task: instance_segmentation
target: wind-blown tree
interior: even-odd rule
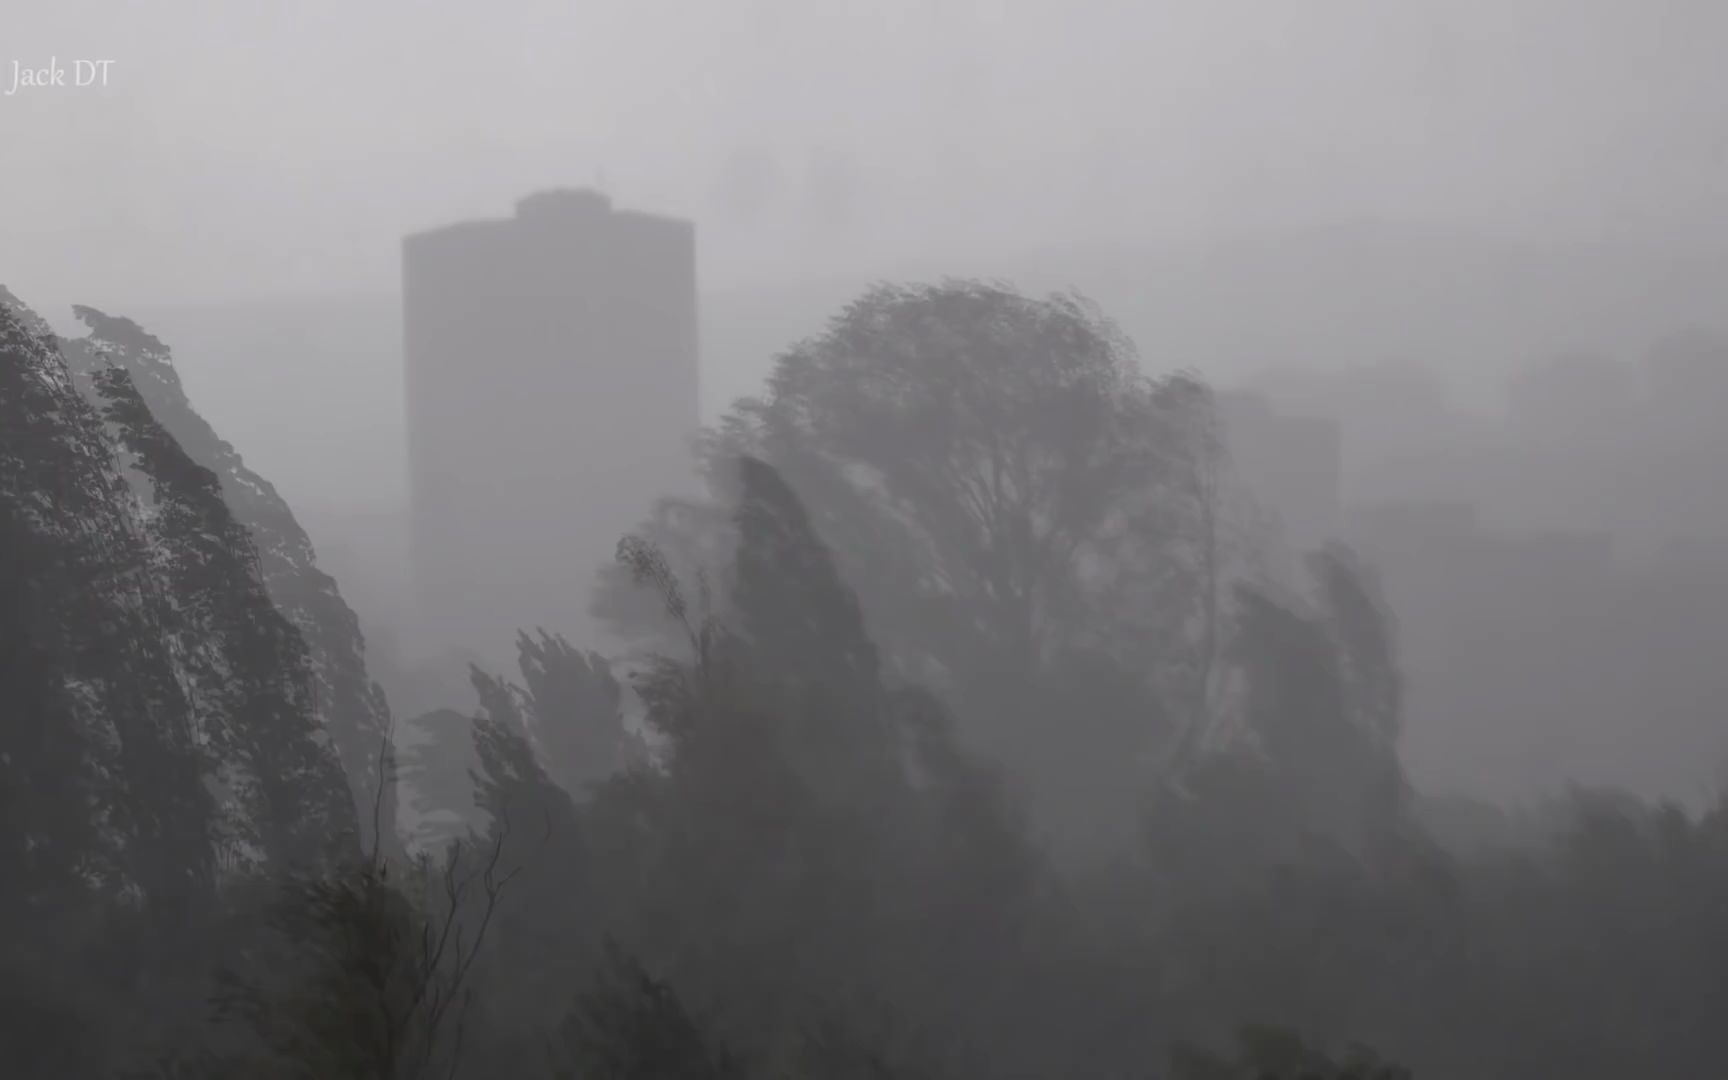
[[[1402,732],[1403,687],[1396,652],[1396,628],[1390,609],[1383,598],[1375,571],[1346,546],[1332,543],[1310,558],[1310,568],[1318,586],[1319,600],[1337,650],[1344,709],[1354,729],[1368,739],[1385,757],[1395,760],[1397,743]]]
[[[311,673],[303,638],[274,606],[263,584],[251,535],[230,513],[215,475],[193,461],[153,417],[125,369],[106,366],[92,377],[105,414],[132,466],[150,484],[153,507],[146,524],[160,558],[160,583],[172,593],[185,617],[169,636],[170,648],[185,658],[195,731],[210,755],[218,809],[217,856],[237,867],[283,870],[325,867],[358,850],[358,822],[345,779],[327,735],[315,725],[309,689]]]
[[[727,1048],[715,1041],[689,1013],[673,988],[652,976],[614,946],[608,949],[608,965],[560,1026],[560,1055],[565,1061],[558,1080],[652,1080],[661,1076],[691,1080],[747,1080],[748,1074],[742,1062]]]
[[[104,1070],[145,1042],[166,1038],[194,1017],[201,973],[223,906],[236,901],[235,870],[281,871],[325,864],[354,840],[354,814],[339,768],[308,718],[302,642],[264,593],[251,540],[229,514],[214,476],[192,462],[143,401],[125,370],[103,364],[73,372],[49,328],[7,293],[0,294],[0,545],[8,556],[0,569],[7,714],[0,728],[0,856],[8,865],[0,895],[13,934],[1,952],[17,986],[38,988],[39,1012],[78,1016],[80,1059],[32,1058],[52,1025],[46,1016],[10,1031],[26,1014],[8,1012],[7,1063],[56,1075]]]
[[[117,1046],[166,1020],[164,1002],[172,997],[158,980],[149,1011],[138,1006],[137,966],[110,965],[98,975],[93,970],[118,943],[112,929],[123,918],[143,942],[173,949],[214,900],[209,800],[185,700],[163,632],[174,618],[152,573],[151,555],[100,418],[76,392],[45,323],[0,288],[0,926],[0,987],[0,1060],[18,1077],[100,1074]]]
[[[536,1039],[560,1018],[562,1000],[577,972],[588,925],[586,899],[595,889],[584,848],[585,831],[578,819],[575,804],[616,771],[647,760],[621,718],[622,693],[603,658],[573,649],[563,638],[542,633],[537,639],[519,636],[519,666],[526,688],[470,665],[469,677],[479,708],[469,716],[447,709],[416,720],[417,737],[406,745],[404,779],[417,812],[437,823],[421,841],[469,832],[494,844],[504,872],[524,874],[517,903],[499,918],[492,957],[483,966],[482,978],[492,981],[499,1001],[499,1040],[489,1052],[506,1055],[505,1044]]]
[[[26,901],[35,888],[75,882],[107,895],[193,896],[210,884],[209,812],[187,707],[162,630],[170,617],[116,458],[95,409],[78,396],[45,323],[0,288],[0,536],[7,554],[0,571],[8,601],[4,611],[8,722],[0,725],[0,782],[9,811],[1,820],[19,877],[5,876],[8,893]]]
[[[534,746],[522,707],[523,695],[506,681],[476,669],[470,674],[481,706],[474,722],[473,740],[479,768],[473,775],[476,805],[489,817],[493,829],[505,827],[511,814],[533,813],[542,818],[567,816],[571,802],[570,795],[553,782]]]
[[[1437,1053],[1461,1074],[1482,1076],[1567,1075],[1575,1076],[1672,1075],[1709,1072],[1728,1057],[1728,1036],[1716,1020],[1728,1006],[1728,987],[1721,978],[1721,958],[1728,953],[1728,827],[1720,806],[1700,816],[1619,793],[1574,789],[1559,840],[1519,856],[1481,861],[1469,869],[1478,900],[1470,925],[1471,953],[1456,960],[1451,971],[1472,977],[1472,991],[1453,1016],[1492,1037],[1477,1042],[1431,1037]]]
[[[1224,661],[1233,698],[1225,717],[1235,728],[1185,758],[1155,803],[1153,835],[1177,845],[1164,853],[1192,872],[1195,858],[1230,871],[1233,881],[1262,867],[1335,855],[1401,865],[1405,856],[1435,854],[1418,825],[1412,793],[1398,757],[1401,700],[1392,624],[1372,575],[1347,548],[1334,544],[1309,559],[1316,586],[1314,600],[1280,593],[1268,586],[1239,586]],[[1201,832],[1181,839],[1186,830],[1201,822]]]
[[[533,740],[523,708],[528,695],[504,679],[471,666],[469,677],[480,707],[448,731],[439,772],[445,776],[451,760],[471,761],[462,790],[470,812],[475,841],[496,854],[499,872],[520,877],[512,904],[498,913],[487,955],[482,957],[475,977],[488,1004],[490,1042],[474,1048],[479,1058],[515,1063],[511,1066],[538,1076],[545,1068],[540,1043],[560,1020],[570,989],[583,969],[583,946],[596,929],[592,896],[601,889],[586,850],[588,828],[577,816],[577,797],[553,781]]]
[[[411,849],[440,851],[452,840],[461,839],[473,832],[485,831],[485,820],[475,804],[473,774],[478,765],[473,749],[475,718],[453,709],[441,709],[409,720],[401,740],[399,781],[417,820],[403,838]]]
[[[1128,342],[1097,312],[1070,295],[1031,299],[999,286],[957,280],[932,287],[875,287],[834,319],[826,332],[780,355],[763,396],[740,402],[707,441],[703,453],[711,495],[722,505],[735,498],[735,457],[753,455],[783,474],[859,595],[889,678],[932,685],[955,708],[964,733],[1027,781],[1042,821],[1079,844],[1121,832],[1172,714],[1197,709],[1205,592],[1194,569],[1202,529],[1192,510],[1192,471],[1202,465],[1195,416],[1211,403],[1191,380],[1144,378]],[[642,534],[682,567],[728,545],[712,512],[678,503],[663,507]],[[596,604],[622,634],[641,629],[616,575]]]
[[[245,1077],[249,1080],[414,1080],[488,1074],[463,1072],[465,1050],[483,1021],[472,978],[501,903],[516,872],[500,869],[507,829],[486,847],[455,840],[438,856],[388,857],[375,849],[337,865],[281,879],[262,910],[264,935],[254,926],[246,945],[218,970],[214,1020],[199,1043],[175,1048],[155,1075],[216,1080]]]
[[[888,683],[858,600],[790,485],[767,463],[745,457],[735,463],[737,552],[722,613],[692,611],[681,584],[651,546],[626,542],[620,555],[634,576],[657,593],[686,650],[664,659],[638,682],[650,726],[666,745],[660,772],[628,774],[603,787],[582,812],[593,880],[639,882],[629,894],[600,904],[624,941],[726,1030],[745,1033],[753,1058],[783,1065],[798,1054],[811,1006],[845,987],[848,1007],[892,1004],[913,1031],[936,1026],[972,1052],[991,1042],[993,1006],[967,990],[976,979],[1012,978],[1038,890],[1038,868],[994,781],[955,747],[943,707],[933,697]]]
[[[1315,582],[1312,596],[1281,593],[1269,586],[1239,587],[1225,655],[1227,674],[1226,726],[1210,744],[1199,747],[1155,797],[1146,819],[1152,859],[1137,896],[1143,922],[1160,942],[1167,1013],[1183,1031],[1217,1024],[1219,1018],[1255,1017],[1333,1036],[1392,1033],[1408,1043],[1413,1031],[1399,1020],[1400,994],[1419,986],[1438,1001],[1456,984],[1433,975],[1470,952],[1455,870],[1418,826],[1410,790],[1397,756],[1399,705],[1393,629],[1371,577],[1348,550],[1332,546],[1309,559]],[[1257,1075],[1243,1062],[1206,1075]],[[1324,964],[1311,950],[1325,942]]]
[[[536,637],[518,635],[519,685],[470,665],[470,683],[479,701],[480,711],[472,717],[447,708],[416,719],[403,754],[403,775],[416,813],[430,820],[420,839],[461,836],[470,828],[485,832],[484,818],[505,803],[544,783],[558,786],[568,798],[583,796],[599,783],[650,757],[646,743],[628,726],[624,713],[624,691],[604,656],[572,647],[565,638],[541,630]],[[538,806],[548,799],[544,791],[533,798]]]
[[[836,1021],[813,1023],[804,1030],[789,1064],[775,1071],[754,1066],[717,1038],[689,1010],[674,987],[648,973],[639,963],[609,942],[605,967],[560,1026],[562,1068],[557,1080],[657,1080],[668,1076],[686,1080],[748,1080],[753,1077],[781,1077],[787,1080],[925,1080],[938,1074],[925,1067],[895,1061],[884,1048],[886,1043]]]
[[[355,614],[344,601],[334,580],[319,569],[311,542],[286,502],[268,481],[247,467],[237,450],[222,439],[191,406],[167,346],[128,319],[111,316],[90,307],[76,306],[73,313],[89,328],[85,337],[62,340],[61,347],[77,385],[92,400],[96,372],[111,366],[126,371],[149,412],[192,461],[216,474],[222,498],[256,550],[259,572],[273,604],[301,634],[308,655],[310,703],[317,723],[332,739],[351,787],[363,842],[370,844],[375,817],[387,843],[395,843],[396,794],[393,769],[379,766],[378,753],[387,747],[392,722],[384,694],[368,675],[365,644]]]
[[[54,591],[57,565],[69,553],[53,551],[41,538],[30,536],[16,511],[22,505],[8,497],[0,509],[0,564],[7,568],[0,578],[0,701],[5,701],[7,720],[0,730],[0,819],[7,823],[0,836],[0,924],[16,927],[28,921],[34,908],[64,905],[81,890],[80,861],[100,848],[96,814],[90,812],[102,797],[87,775],[87,748],[62,696],[62,685],[39,625],[46,593]],[[32,775],[55,777],[55,783],[30,783]]]
[[[519,691],[525,723],[549,776],[572,795],[578,795],[647,756],[647,747],[627,725],[624,710],[624,691],[608,660],[597,652],[574,649],[564,637],[539,630],[535,638],[523,633],[518,638],[519,669],[524,683]]]

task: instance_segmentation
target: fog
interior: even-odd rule
[[[5,135],[32,153],[5,173],[6,196],[34,211],[5,222],[7,250],[30,255],[30,289],[46,301],[94,290],[131,305],[394,288],[398,236],[426,225],[496,212],[526,189],[598,179],[630,202],[702,220],[704,280],[712,287],[891,266],[910,259],[994,256],[1049,244],[1146,242],[1330,222],[1442,227],[1560,241],[1680,242],[1721,235],[1715,208],[1723,193],[1720,42],[1728,17],[1709,3],[1302,4],[1216,3],[670,2],[523,0],[486,9],[458,3],[139,4],[22,0],[6,10],[7,60],[112,58],[108,87],[7,99]],[[82,252],[100,241],[98,267]]]
[[[109,86],[6,98],[0,133],[30,153],[0,177],[7,204],[32,208],[0,220],[0,242],[22,268],[12,284],[56,321],[74,301],[137,312],[289,297],[395,296],[402,234],[447,221],[498,214],[530,189],[600,181],[624,203],[697,220],[705,316],[721,316],[736,292],[775,298],[812,279],[836,282],[807,316],[780,319],[799,334],[815,328],[832,302],[875,276],[975,271],[1108,291],[1131,265],[1163,264],[1180,297],[1116,285],[1153,312],[1124,311],[1152,365],[1225,367],[1326,357],[1342,345],[1439,364],[1484,395],[1520,349],[1601,345],[1604,332],[1636,336],[1661,302],[1662,266],[1679,257],[1714,259],[1725,182],[1719,44],[1728,21],[1715,4],[1113,4],[515,2],[486,9],[456,3],[136,4],[17,0],[5,12],[7,87],[13,61],[109,57]],[[207,412],[246,428],[278,481],[318,498],[342,470],[288,442],[257,393],[263,363],[191,349],[184,358]],[[1244,318],[1231,255],[1212,250],[1227,241],[1294,251],[1301,281],[1278,280],[1276,310]],[[1541,326],[1493,337],[1516,313],[1455,308],[1483,264],[1518,263],[1497,296],[1536,292]],[[760,342],[710,349],[703,376],[711,414],[753,387],[765,369]],[[395,397],[397,371],[386,356],[334,368],[382,412]],[[1456,345],[1435,340],[1414,289],[1455,319],[1489,326]],[[1437,235],[1455,252],[1437,281],[1421,277]],[[1041,254],[1052,248],[1094,253],[1055,274]],[[1336,254],[1315,227],[1367,234]],[[336,416],[338,437],[358,440],[365,427]],[[1602,292],[1618,292],[1617,311],[1600,312]],[[1245,324],[1277,327],[1245,343]]]
[[[514,2],[486,12],[459,3],[135,4],[25,1],[8,5],[5,67],[83,56],[112,58],[107,87],[8,98],[0,124],[30,155],[0,180],[9,203],[33,209],[0,222],[0,240],[28,269],[14,282],[53,318],[93,296],[129,311],[298,295],[394,294],[401,234],[437,223],[499,213],[525,190],[600,180],[627,203],[700,220],[703,289],[772,291],[814,277],[852,282],[929,266],[1026,276],[1047,247],[1127,248],[1142,260],[1179,240],[1206,248],[1226,238],[1326,225],[1393,232],[1456,230],[1485,244],[1533,242],[1555,266],[1608,242],[1657,249],[1656,261],[1716,243],[1725,182],[1718,45],[1728,21],[1715,4],[1384,4],[730,3]],[[204,374],[206,410],[255,426],[242,360],[226,359],[222,374]],[[715,409],[755,382],[761,363],[732,357],[704,371]],[[1309,290],[1333,310],[1361,255]],[[1501,358],[1473,349],[1435,359],[1476,376]],[[1243,321],[1222,296],[1212,295],[1209,330]],[[392,379],[347,364],[347,377],[381,395]],[[1096,291],[1108,271],[1074,269],[1075,284]],[[1395,267],[1422,258],[1391,250]],[[1293,340],[1290,352],[1329,348]]]
[[[6,0],[0,23],[0,511],[0,925],[25,929],[0,955],[0,1073],[9,1076],[810,1078],[1331,1078],[1717,1075],[1728,1057],[1719,1022],[1728,895],[1728,579],[1728,8],[1711,0],[1302,0],[503,0],[491,5],[428,0]]]

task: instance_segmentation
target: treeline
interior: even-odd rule
[[[770,1078],[1494,1078],[1716,1075],[1727,1064],[1728,807],[1701,818],[1604,795],[1582,796],[1553,839],[1456,853],[1434,841],[1397,758],[1402,710],[1394,628],[1368,570],[1343,548],[1313,554],[1305,581],[1281,579],[1236,491],[1205,385],[1190,376],[1148,379],[1112,325],[1077,300],[953,282],[873,290],[779,360],[761,398],[740,403],[700,448],[708,497],[661,504],[598,584],[595,608],[636,651],[606,658],[544,631],[519,638],[519,679],[472,670],[476,706],[434,714],[401,774],[414,808],[459,823],[414,857],[358,822],[392,788],[388,755],[347,750],[349,828],[327,827],[334,854],[312,858],[287,845],[196,889],[79,877],[100,782],[72,794],[29,779],[77,773],[107,742],[75,739],[63,711],[87,697],[58,631],[112,612],[43,606],[34,562],[0,568],[17,616],[5,624],[7,751],[0,758],[8,859],[3,1060],[20,1076]],[[77,419],[87,445],[54,478],[98,461],[118,531],[129,529],[118,446],[153,448],[162,487],[135,522],[161,536],[137,547],[143,580],[189,534],[210,545],[164,567],[243,566],[248,543],[212,502],[167,497],[213,487],[169,448],[112,374],[106,425]],[[55,364],[45,335],[12,315],[0,347],[0,401],[36,402],[0,432],[8,543],[40,560],[86,548],[87,528],[48,506],[42,481],[83,396],[23,397]],[[156,809],[196,788],[191,821],[254,820],[228,791],[122,768],[132,806]],[[307,702],[260,684],[232,707],[298,709],[260,726],[338,760]],[[225,597],[257,593],[257,576],[202,600],[205,651],[248,638]],[[171,606],[108,644],[126,658],[182,619]],[[219,778],[236,753],[187,754],[186,775]],[[78,933],[43,935],[69,897],[78,899]],[[215,862],[215,839],[184,845],[194,866]],[[62,822],[49,858],[36,821]]]

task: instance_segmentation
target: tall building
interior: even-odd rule
[[[638,523],[656,497],[689,487],[688,442],[699,426],[694,225],[687,222],[613,208],[607,196],[588,190],[552,190],[521,199],[513,218],[460,223],[408,236],[403,245],[404,338],[412,553],[418,627],[423,645],[471,649],[488,658],[509,657],[516,629],[540,627],[586,638],[588,598],[597,569],[611,559],[618,539]]]

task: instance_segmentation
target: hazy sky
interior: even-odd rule
[[[44,308],[76,299],[117,307],[279,293],[394,288],[402,232],[460,217],[501,213],[529,189],[604,178],[619,202],[698,218],[705,280],[711,284],[894,261],[912,253],[997,251],[1054,243],[1361,218],[1570,233],[1683,230],[1718,218],[1728,195],[1728,4],[1713,0],[737,0],[0,0],[0,91],[12,88],[12,65],[111,58],[108,87],[25,90],[0,98],[0,276]]]
[[[476,0],[0,0],[0,279],[68,332],[71,302],[145,317],[179,349],[198,407],[295,498],[367,502],[400,487],[400,373],[396,355],[297,355],[292,370],[274,370],[154,317],[164,307],[291,294],[395,291],[403,233],[467,217],[505,214],[525,192],[603,179],[620,204],[696,218],[703,288],[897,272],[1005,273],[990,256],[1052,246],[1214,237],[1301,224],[1374,222],[1585,241],[1606,235],[1671,237],[1704,229],[1728,240],[1728,1],[1714,0]],[[1365,300],[1344,267],[1283,267],[1258,284],[1232,278],[1166,303],[1160,325],[1136,328],[1143,348],[1174,364],[1232,350],[1280,362],[1337,344],[1318,332],[1391,322],[1398,339],[1498,366],[1497,354],[1531,347],[1476,311],[1453,313],[1424,277]],[[745,358],[704,356],[704,394],[710,412],[757,386],[777,337]],[[111,59],[106,87],[13,88],[13,63],[39,68],[54,58],[74,82],[77,59]],[[1571,333],[1604,295],[1550,297],[1552,322]]]

